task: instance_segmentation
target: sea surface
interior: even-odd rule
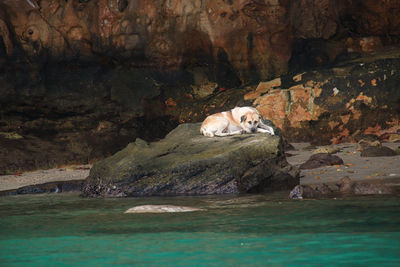
[[[77,194],[20,195],[0,198],[0,266],[207,266],[400,266],[400,198],[396,196],[377,196],[298,201],[288,200],[286,193],[261,195],[195,197],[100,199],[80,198]],[[202,208],[207,210],[185,213],[145,214],[123,214],[128,208],[147,204],[171,204]]]

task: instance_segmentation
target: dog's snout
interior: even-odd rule
[[[252,128],[251,131],[252,133],[256,132],[256,128]]]

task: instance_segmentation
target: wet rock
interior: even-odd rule
[[[200,211],[204,211],[204,209],[199,208],[195,208],[183,206],[165,205],[141,205],[143,206],[139,206],[133,207],[125,211],[124,213],[168,213],[187,212]]]
[[[289,195],[290,200],[291,199],[302,199],[306,198],[307,199],[318,198],[331,195],[333,191],[328,185],[324,184],[319,184],[315,185],[311,185],[313,186],[305,185],[298,185],[293,188]]]
[[[200,124],[181,124],[162,140],[158,142],[148,143],[142,140],[138,139],[116,154],[94,165],[86,181],[83,191],[83,196],[95,196],[112,197],[125,196],[186,195],[227,194],[269,191],[291,188],[299,182],[298,170],[287,163],[283,153],[283,145],[279,136],[271,136],[267,134],[249,134],[217,138],[210,138],[202,136],[199,132]]]
[[[368,146],[370,147],[365,147],[361,153],[361,157],[374,157],[391,156],[395,156],[397,155],[396,151],[395,151],[388,147],[382,146]]]
[[[324,195],[328,195],[333,193],[333,190],[327,185],[323,183],[324,184],[318,184],[314,186],[314,190],[319,193]]]
[[[338,184],[339,190],[339,192],[346,194],[359,194],[363,195],[376,194],[392,194],[394,191],[389,187],[383,184],[376,182],[353,182],[349,177],[345,177],[340,180],[340,184]]]
[[[311,169],[318,168],[324,166],[335,165],[339,165],[343,164],[343,160],[340,157],[326,153],[317,153],[319,154],[314,154],[304,163],[300,165],[300,169]]]
[[[315,190],[309,186],[305,185],[298,185],[290,192],[289,197],[291,199],[297,199],[310,198],[314,198],[318,195],[316,191],[315,193]]]

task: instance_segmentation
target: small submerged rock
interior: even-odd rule
[[[396,193],[394,189],[384,184],[380,183],[376,181],[370,182],[362,181],[358,182],[354,182],[347,176],[340,180],[340,183],[335,185],[339,188],[332,190],[329,186],[325,184],[305,185],[298,185],[293,188],[289,195],[289,199],[312,199],[326,197],[330,197],[352,195],[372,195],[391,194]]]
[[[186,212],[201,211],[205,211],[205,209],[188,207],[184,206],[164,205],[141,205],[143,206],[139,206],[133,207],[125,211],[124,213],[167,213]]]
[[[312,169],[330,165],[341,165],[344,163],[342,159],[338,156],[327,153],[316,153],[318,154],[313,154],[308,160],[299,167],[301,169]]]
[[[291,199],[297,199],[310,198],[314,198],[314,191],[311,187],[302,185],[298,185],[290,192],[289,197]]]
[[[290,192],[289,197],[291,199],[315,198],[321,197],[323,197],[322,196],[331,194],[334,192],[325,184],[318,184],[313,187],[306,185],[298,185]]]

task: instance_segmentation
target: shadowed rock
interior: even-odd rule
[[[343,160],[340,157],[326,153],[319,153],[312,155],[306,162],[301,165],[300,164],[300,169],[312,169],[324,166],[331,165],[339,165],[343,164]]]
[[[382,146],[371,146],[364,148],[362,152],[361,153],[361,157],[372,157],[391,156],[396,156],[397,154],[395,151],[388,147]]]
[[[369,147],[382,147],[381,142],[379,140],[375,140],[361,139],[362,140],[358,141],[358,146],[357,144],[358,150],[360,150],[361,151]],[[372,139],[371,137],[370,139]]]
[[[315,184],[314,190],[319,193],[322,194],[327,195],[333,193],[333,191],[328,185],[324,184],[317,184],[316,186]]]
[[[325,184],[318,184],[313,187],[306,185],[298,185],[290,192],[289,197],[291,199],[315,198],[317,198],[331,194],[334,192]]]
[[[296,199],[311,198],[315,198],[317,194],[310,186],[304,185],[298,185],[290,192],[289,197],[291,199]]]
[[[227,137],[211,138],[200,135],[199,130],[200,124],[182,124],[166,136],[166,138],[158,142],[148,143],[140,139],[128,145],[125,149],[106,159],[94,165],[84,187],[83,195],[88,196],[122,197],[127,196],[184,195],[230,194],[288,189],[299,183],[298,170],[287,163],[283,152],[281,138],[267,134],[249,134]]]
[[[338,184],[339,190],[341,193],[348,194],[360,194],[364,195],[375,194],[392,194],[393,190],[389,187],[383,184],[378,183],[360,182],[352,182],[352,181],[349,177],[345,177],[340,180],[341,184]]]

